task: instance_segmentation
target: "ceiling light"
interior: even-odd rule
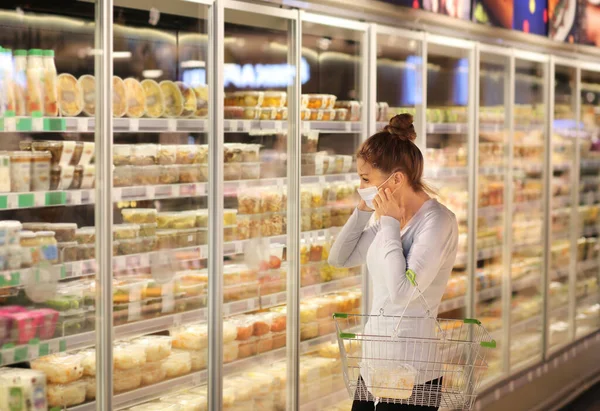
[[[154,69],[152,70],[146,70],[142,71],[142,73],[143,77],[151,79],[155,79],[161,77],[163,73],[163,71],[158,69]]]
[[[183,68],[202,68],[206,67],[206,63],[204,61],[196,60],[189,60],[181,62],[181,66]]]

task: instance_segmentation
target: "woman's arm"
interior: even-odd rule
[[[333,266],[342,267],[354,267],[365,263],[367,251],[377,232],[374,227],[366,227],[373,213],[356,209],[344,226],[337,237],[330,251],[328,262]]]
[[[423,292],[433,281],[445,260],[450,254],[456,252],[457,242],[457,232],[456,220],[450,214],[442,213],[436,213],[426,217],[422,228],[416,233],[410,250],[406,259],[403,252],[400,230],[400,223],[393,217],[381,216],[381,228],[378,235],[382,236],[381,247],[376,248],[374,252],[378,254],[376,260],[381,262],[381,269],[389,294],[390,302],[395,305],[406,304],[414,289],[406,276],[407,270],[412,270],[415,274],[420,291]],[[419,297],[415,292],[413,299]]]

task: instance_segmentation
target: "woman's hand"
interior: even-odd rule
[[[394,197],[394,193],[389,189],[385,189],[381,189],[375,197],[373,203],[377,216],[388,216],[394,218],[399,221],[402,227],[404,226],[406,213],[402,197],[398,200]]]

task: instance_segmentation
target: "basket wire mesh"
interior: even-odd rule
[[[478,320],[470,319],[461,320],[439,319],[429,316],[430,311],[423,299],[428,317],[386,316],[382,311],[380,315],[334,314],[345,383],[350,394],[355,400],[423,406],[430,406],[466,410],[473,408],[477,390],[487,369],[485,357],[487,350],[497,345]]]

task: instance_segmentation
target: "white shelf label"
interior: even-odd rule
[[[44,130],[43,123],[43,118],[32,118],[32,131],[37,132],[41,132]]]
[[[249,132],[251,130],[252,126],[252,122],[250,121],[242,121],[242,131],[247,132]]]
[[[9,117],[4,119],[4,131],[8,132],[12,132],[16,131],[16,118],[14,117]]]
[[[167,130],[171,132],[173,132],[177,131],[177,120],[175,119],[167,119]]]
[[[129,122],[129,127],[130,131],[135,132],[139,131],[139,119],[135,118],[131,118]]]
[[[274,124],[275,131],[279,132],[283,130],[283,122],[281,121],[275,121]]]
[[[351,132],[352,130],[352,123],[350,122],[345,122],[345,129],[347,132]]]
[[[67,194],[67,204],[72,205],[77,205],[82,204],[82,195],[81,191],[77,190],[74,191],[65,193]]]
[[[89,120],[88,118],[77,118],[77,123],[76,128],[77,126],[77,131],[82,132],[88,132]]]

